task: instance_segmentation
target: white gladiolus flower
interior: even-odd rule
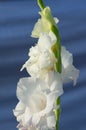
[[[28,61],[23,65],[22,69],[25,68],[26,68],[28,73],[32,76],[34,76],[44,78],[44,77],[49,71],[54,70],[55,70],[55,64],[57,60],[58,62],[58,59],[56,59],[51,49],[51,48],[54,44],[56,39],[55,38],[54,34],[52,33],[51,32],[49,36],[47,33],[42,33],[40,36],[38,43],[37,45],[36,43],[36,46],[31,48],[29,53],[29,57],[30,57]],[[79,75],[79,70],[74,67],[73,64],[73,58],[72,54],[68,51],[67,51],[65,47],[62,46],[61,48],[61,52],[62,66],[62,71],[61,75],[63,83],[66,83],[71,81],[72,79],[74,83],[74,85],[75,85],[77,81],[77,79]]]
[[[51,48],[55,42],[54,43],[55,39],[52,33],[49,34],[53,37],[52,38],[46,33],[42,33],[40,36],[39,41],[38,39],[38,44],[36,44],[36,46],[31,48],[29,53],[29,57],[30,57],[28,61],[26,61],[26,62],[23,66],[21,70],[25,68],[27,69],[27,71],[31,76],[42,77],[48,73],[48,71],[53,70],[54,70],[55,64],[57,60],[55,57],[54,53],[52,52]]]
[[[50,32],[51,24],[55,25],[56,27],[56,25],[59,21],[55,16],[54,19],[51,13],[51,11],[49,7],[46,7],[41,13],[40,11],[41,18],[39,19],[38,20],[34,27],[33,31],[32,32],[32,37],[39,38],[41,33],[45,32],[49,33]]]
[[[71,82],[69,81],[73,80],[75,86],[79,75],[79,70],[74,67],[73,64],[73,58],[72,54],[68,51],[67,51],[65,47],[60,48],[63,49],[61,51],[62,65],[62,73],[61,74],[63,82],[64,83]]]
[[[16,116],[18,122],[20,122],[18,127],[19,129],[20,130],[40,130],[41,127],[43,130],[48,129],[53,129],[54,126],[55,128],[55,116],[53,111],[57,108],[56,107],[55,102],[58,97],[63,93],[61,77],[60,79],[59,75],[55,72],[50,72],[46,77],[45,81],[39,79],[31,78],[33,77],[28,78],[24,78],[20,79],[20,80],[17,87],[17,96],[19,100],[19,102],[14,111],[14,115]],[[51,77],[50,81],[49,83],[49,79]],[[53,121],[52,122],[52,123],[49,122]]]

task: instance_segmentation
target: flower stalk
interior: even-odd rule
[[[55,56],[58,60],[56,63],[56,71],[60,73],[61,73],[62,69],[61,56],[61,48],[60,41],[60,37],[58,29],[54,26],[51,26],[51,29],[52,31],[55,35],[57,40],[56,41],[56,42],[52,48],[52,52],[53,51]],[[59,107],[60,108],[55,110],[56,122],[56,130],[59,130],[59,126],[60,112],[61,111],[60,104],[60,98],[61,97],[57,98],[56,103],[57,107],[58,105]]]
[[[60,98],[61,97],[57,98],[56,103],[57,106],[58,104],[59,107],[60,108],[55,110],[56,122],[56,130],[59,130],[59,122],[61,109],[60,107]]]
[[[52,45],[52,51],[53,51],[55,56],[58,60],[56,63],[56,71],[60,73],[61,73],[62,69],[61,56],[61,51],[60,38],[59,32],[57,28],[57,26],[56,28],[53,24],[51,27],[51,31],[55,34],[56,38],[56,43],[55,43],[53,47]]]

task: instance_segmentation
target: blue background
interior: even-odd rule
[[[0,0],[0,130],[17,130],[16,127],[17,123],[15,117],[13,116],[12,109],[14,109],[18,101],[16,97],[16,86],[18,81],[20,77],[28,76],[27,72],[25,70],[22,72],[19,71],[21,67],[28,58],[28,51],[30,47],[38,40],[30,37],[31,33],[32,30],[35,23],[40,16],[38,14],[39,8],[36,2],[36,0]],[[64,86],[64,93],[61,97],[61,102],[62,110],[60,122],[60,130],[86,130],[86,72],[85,68],[86,64],[86,0],[45,0],[46,5],[49,5],[51,8],[54,16],[58,17],[60,21],[59,24],[58,23],[61,39],[61,44],[65,46],[69,51],[73,53],[74,59],[74,64],[80,71],[80,75],[76,87],[73,87],[72,83],[68,84]]]

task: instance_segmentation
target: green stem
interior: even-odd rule
[[[53,47],[52,46],[52,51],[53,51],[55,56],[58,60],[56,63],[56,71],[60,73],[61,73],[62,69],[61,56],[61,50],[60,37],[58,29],[56,26],[52,25],[51,27],[51,31],[55,34],[57,40]],[[59,106],[59,108],[55,110],[56,122],[56,130],[59,130],[59,125],[60,113],[61,109],[60,108],[60,98],[61,97],[57,98],[56,103],[57,106]]]
[[[56,63],[56,71],[60,73],[61,73],[62,69],[61,56],[61,51],[60,38],[59,32],[56,26],[52,25],[51,27],[51,31],[55,34],[57,40],[55,44],[54,45],[53,47],[52,45],[52,51],[53,51],[55,56],[58,60]]]
[[[41,9],[42,11],[45,7],[44,4],[42,0],[37,0],[37,2],[39,6]]]
[[[59,130],[59,125],[60,113],[60,109],[61,111],[60,106],[60,96],[56,101],[56,105],[60,107],[59,108],[55,110],[56,122],[56,130]]]

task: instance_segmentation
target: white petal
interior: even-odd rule
[[[30,51],[28,55],[30,56],[34,56],[35,57],[39,55],[40,53],[39,54],[40,51],[37,45],[35,46],[30,48]]]
[[[56,99],[63,94],[63,91],[61,91],[57,90],[57,91],[50,93],[47,98],[47,102],[46,113],[49,113],[53,108],[54,110],[53,106],[54,107]]]
[[[51,111],[51,110],[55,109],[53,107],[55,103],[56,99],[60,94],[59,92],[53,92],[47,96],[47,103],[45,109],[44,109],[38,113],[35,113],[32,118],[32,124],[37,125],[41,119],[41,118],[45,118],[45,116],[47,116]]]
[[[54,20],[56,24],[59,23],[59,19],[56,17],[54,17]]]
[[[73,59],[72,54],[68,51],[67,51],[65,47],[62,47],[61,50],[62,63],[63,67],[66,68],[73,63]]]
[[[24,103],[24,104],[28,106],[31,112],[36,113],[34,112],[38,112],[43,109],[44,109],[44,108],[46,104],[45,105],[46,101],[46,98],[44,94],[40,91],[39,86],[40,85],[41,86],[42,85],[40,80],[36,79],[35,79],[31,77],[32,78],[23,78],[19,81],[17,89],[17,93],[18,99]]]
[[[35,88],[35,86],[33,86],[33,82],[36,80],[33,78],[23,78],[19,80],[17,88],[17,96],[20,101],[22,100],[23,103],[28,104],[28,102],[29,101],[25,100],[29,98],[27,97],[31,95],[28,95],[28,90],[29,90],[31,94],[34,90]],[[26,99],[24,98],[25,96],[23,95],[26,95]]]
[[[47,124],[50,129],[55,128],[56,121],[55,117],[55,113],[53,113],[53,115],[47,117]]]
[[[51,49],[51,48],[54,43],[53,44],[51,37],[47,34],[49,33],[41,33],[40,37],[38,41],[39,48],[42,50],[45,49],[49,49],[47,50]]]
[[[17,127],[19,130],[40,130],[38,128],[31,126],[23,126],[22,122],[21,124],[20,122]]]
[[[33,29],[32,34],[31,36],[37,38],[39,37],[41,32],[44,32],[43,25],[41,19],[38,19],[38,20],[35,25]]]
[[[42,68],[45,69],[43,68],[47,69],[51,69],[53,67],[53,63],[51,57],[51,53],[47,50],[46,50],[40,55],[39,60],[39,65],[41,70]]]
[[[51,72],[48,72],[46,76],[45,81],[50,87],[51,92],[52,91],[59,90],[60,91],[61,90],[63,94],[63,92],[62,83],[61,76],[60,74],[54,71],[49,71]]]
[[[52,31],[50,31],[49,34],[50,38],[51,36],[52,43],[54,43],[55,44],[57,39],[56,38],[56,37]]]
[[[77,69],[72,65],[70,66],[69,66],[65,69],[63,69],[62,73],[62,77],[63,83],[67,83],[73,80],[75,86],[79,75],[79,70]]]
[[[14,115],[17,117],[17,121],[21,121],[23,117],[23,115],[25,111],[25,105],[20,101],[17,105],[15,109],[13,111]]]
[[[79,70],[74,67],[73,64],[73,58],[72,54],[68,51],[67,51],[65,47],[60,48],[63,50],[61,50],[62,64],[62,73],[61,74],[63,83],[66,83],[71,81],[72,79],[74,83],[74,85],[75,85],[77,81],[77,79],[79,75]]]

